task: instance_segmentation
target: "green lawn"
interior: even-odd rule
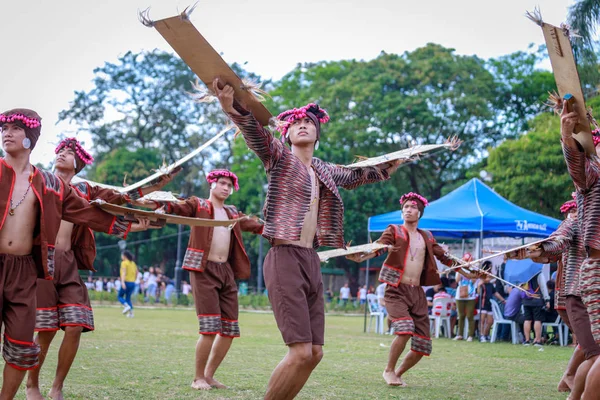
[[[198,393],[189,387],[193,377],[194,347],[197,336],[197,323],[194,311],[181,309],[137,309],[135,319],[124,318],[117,307],[95,307],[96,332],[83,335],[80,350],[67,381],[65,393],[69,399],[261,399],[271,371],[286,352],[271,314],[243,313],[239,316],[243,337],[235,340],[231,351],[215,377],[232,388]],[[445,339],[434,340],[432,357],[424,358],[405,378],[409,388],[388,388],[381,378],[391,338],[387,336],[363,333],[363,318],[348,316],[327,316],[325,356],[300,395],[300,399],[514,399],[565,399],[567,395],[556,392],[555,388],[573,348],[545,347],[542,353],[537,348],[500,344],[455,342]],[[43,393],[47,393],[53,376],[61,333],[52,346],[41,377]],[[25,398],[23,385],[18,398]]]

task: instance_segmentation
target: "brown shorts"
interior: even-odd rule
[[[587,308],[587,312],[590,320],[592,333],[596,342],[600,344],[600,259],[592,259],[588,258],[583,263],[580,270],[580,285],[583,302]]]
[[[83,332],[94,330],[94,319],[87,289],[78,272],[78,266],[73,251],[64,251],[56,250],[55,257],[55,269],[53,281],[39,279],[37,285],[37,293],[36,331],[55,331],[70,326],[79,326],[83,328]]]
[[[600,346],[594,339],[591,328],[590,319],[587,310],[581,298],[576,296],[567,296],[567,311],[571,329],[576,336],[578,342],[580,347],[584,352],[586,360],[600,354]]]
[[[196,311],[199,323],[199,334],[217,335],[228,337],[240,337],[240,332],[238,320],[238,292],[234,277],[233,271],[229,263],[220,263],[208,261],[203,271],[190,271],[190,277]]]
[[[426,297],[422,287],[400,283],[397,288],[389,285],[386,287],[384,300],[389,316],[389,323],[391,328],[393,328],[396,335],[411,335],[411,351],[428,356],[432,353],[432,344],[430,336],[430,327],[428,310]]]
[[[314,249],[291,245],[278,245],[270,249],[264,261],[264,276],[269,298],[279,330],[286,345],[297,343],[311,343],[315,345],[324,345],[324,308],[323,285],[319,257]]]
[[[38,272],[32,256],[20,256],[0,254],[0,326],[4,324],[4,333],[3,356],[7,364],[14,368],[21,370],[28,370],[34,368],[38,365],[39,346],[33,342],[34,336],[36,299],[35,294]]]

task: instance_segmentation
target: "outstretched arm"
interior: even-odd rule
[[[240,227],[242,231],[246,232],[250,232],[256,234],[262,234],[264,226],[262,222],[256,217],[248,216],[241,212],[238,213],[240,218],[244,218],[240,222]]]
[[[100,232],[104,232],[125,239],[132,227],[131,223],[126,222],[119,218],[110,214],[91,204],[73,192],[72,188],[68,185],[64,185],[64,196],[62,206],[62,219],[75,224],[88,226],[93,230]]]
[[[582,148],[573,137],[573,132],[579,119],[579,115],[576,111],[568,112],[567,107],[567,103],[565,101],[561,115],[561,142],[565,159],[569,173],[577,189],[583,191],[588,189],[595,184],[598,179],[598,172],[590,166],[590,161]]]
[[[336,185],[345,189],[351,190],[363,185],[388,180],[391,174],[397,169],[400,164],[399,160],[380,166],[354,168],[350,168],[329,163],[328,165],[332,178]]]
[[[362,253],[352,254],[345,257],[352,261],[359,263],[379,256],[385,252],[388,251],[388,247],[368,253]],[[395,242],[395,234],[394,227],[391,225],[386,228],[386,229],[381,236],[376,242],[389,246],[394,246]]]

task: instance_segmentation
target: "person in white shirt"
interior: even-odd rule
[[[361,305],[366,303],[367,297],[367,286],[365,285],[359,289],[359,291],[358,295],[360,302]]]
[[[117,278],[115,281],[114,285],[116,292],[119,292],[121,288],[121,283],[120,279]]]
[[[380,283],[382,284],[378,285],[375,292],[376,292],[377,297],[380,309],[385,313],[383,314],[387,316],[387,311],[385,307],[385,300],[384,302],[385,291],[387,284],[385,283]]]
[[[99,292],[102,292],[103,290],[103,282],[101,278],[98,278],[95,282],[95,290]]]
[[[350,298],[350,289],[348,285],[348,283],[345,283],[343,287],[340,290],[340,299],[345,307],[346,303],[347,304]]]
[[[114,283],[114,279],[110,279],[112,280],[108,281],[107,286],[107,290],[109,293],[113,291],[114,289],[115,284]]]
[[[189,295],[189,294],[191,290],[191,285],[185,281],[182,281],[182,294],[186,296]]]

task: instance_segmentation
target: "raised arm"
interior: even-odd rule
[[[226,85],[221,90],[219,87],[220,82],[218,78],[213,82],[213,89],[218,98],[223,110],[228,116],[237,126],[240,130],[248,146],[261,160],[267,171],[271,169],[281,157],[285,147],[282,142],[274,138],[273,134],[259,123],[252,114],[236,102],[234,104],[234,92],[232,86]]]
[[[595,184],[598,179],[598,174],[596,170],[591,168],[590,162],[582,148],[573,137],[573,132],[579,119],[578,113],[574,111],[570,112],[567,111],[567,103],[566,101],[561,114],[561,142],[564,156],[570,176],[578,190],[585,191]]]

